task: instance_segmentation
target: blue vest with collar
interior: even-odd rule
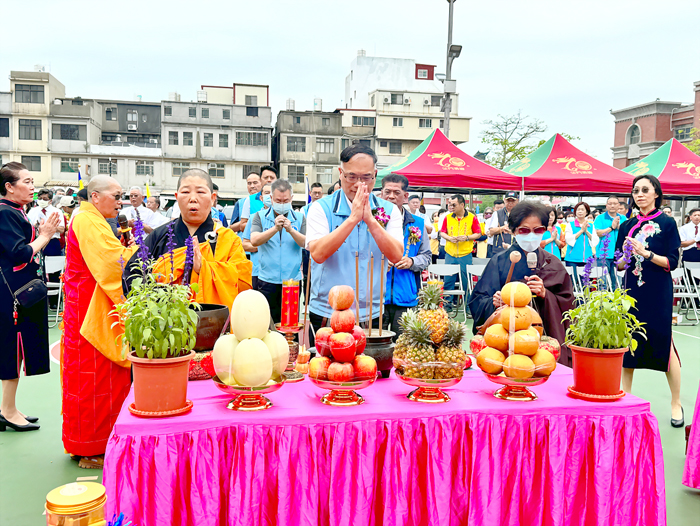
[[[583,234],[577,238],[574,247],[568,246],[565,261],[579,263],[585,263],[587,259],[593,256],[593,250],[587,235]],[[567,224],[567,228],[571,228],[572,233],[576,234],[581,231],[581,227],[574,222]],[[593,233],[594,226],[591,224],[588,225],[588,232]]]
[[[417,297],[420,277],[420,273],[413,272],[409,269],[397,269],[393,267],[387,271],[387,278],[385,296],[385,304],[391,304],[404,307],[413,307],[417,305]],[[409,244],[410,227],[415,227],[419,228],[421,232],[421,236],[426,235],[423,219],[406,211],[404,212],[403,233],[404,237],[403,248],[403,255],[409,257],[415,257],[419,252],[423,238],[414,244]]]
[[[289,279],[301,280],[301,248],[287,231],[282,229],[279,233],[275,233],[268,241],[258,247],[259,261],[259,279],[269,283],[280,284]],[[275,216],[273,207],[259,213],[263,231],[267,231],[274,226]],[[302,213],[291,210],[287,215],[293,229],[299,231],[304,220]]]
[[[328,295],[332,287],[338,285],[347,285],[356,289],[355,255],[359,252],[359,292],[355,291],[360,310],[360,319],[367,322],[369,314],[369,303],[368,299],[369,287],[368,272],[370,260],[370,252],[374,256],[373,281],[372,318],[378,318],[381,299],[381,282],[384,277],[381,268],[382,253],[371,235],[365,222],[360,221],[336,252],[320,265],[310,258],[311,272],[310,311],[322,317],[331,318],[332,310],[328,303]],[[342,189],[315,202],[321,206],[326,216],[331,233],[350,217],[351,209]],[[393,208],[391,203],[370,194],[370,206],[373,210],[381,206],[389,216]],[[389,260],[385,260],[385,270]]]

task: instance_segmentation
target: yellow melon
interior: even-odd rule
[[[263,339],[267,335],[270,323],[270,311],[268,302],[264,295],[257,291],[247,290],[238,294],[231,308],[231,326],[234,334],[239,341],[250,338],[254,338]]]
[[[280,376],[285,370],[288,364],[289,358],[289,344],[283,335],[277,332],[271,331],[262,340],[267,346],[272,357],[273,369],[273,376]]]
[[[264,385],[272,378],[273,370],[273,361],[269,348],[261,339],[255,338],[248,338],[240,341],[234,353],[232,362],[233,370],[233,375],[237,383],[244,386],[255,387]]]
[[[232,362],[235,351],[239,343],[238,339],[233,335],[228,334],[219,337],[215,343],[212,354],[213,365],[218,377],[224,384],[231,385],[236,384],[233,374],[233,366]]]

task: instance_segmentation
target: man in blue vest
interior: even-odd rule
[[[613,289],[617,288],[617,270],[614,261],[614,253],[620,225],[627,219],[618,213],[619,205],[619,199],[615,196],[609,196],[606,202],[606,212],[597,216],[594,221],[594,227],[600,240],[597,246],[598,251],[596,257],[604,260],[612,283]],[[608,250],[603,250],[606,245]]]
[[[282,285],[287,280],[301,280],[301,250],[305,243],[306,220],[303,214],[292,210],[292,188],[287,179],[278,179],[271,184],[271,208],[265,212],[256,214],[251,227],[251,244],[258,248],[259,262],[258,290],[267,298],[272,318],[276,323],[281,321]]]
[[[235,205],[232,215],[230,228],[240,236],[245,229],[245,222],[241,222],[241,217],[242,209],[246,201],[249,197],[260,193],[262,185],[260,176],[256,172],[252,172],[246,177],[247,185],[247,189],[249,196],[238,200]]]
[[[372,149],[364,145],[356,144],[344,149],[340,156],[340,190],[312,204],[307,215],[307,227],[306,246],[311,255],[310,321],[315,330],[327,325],[333,311],[327,302],[329,290],[336,285],[347,285],[356,288],[356,256],[358,263],[359,288],[356,292],[361,321],[368,322],[371,301],[374,324],[378,326],[381,281],[386,278],[381,269],[382,253],[386,257],[385,268],[388,262],[395,264],[403,257],[403,223],[401,212],[390,203],[371,194],[376,178],[376,155]],[[371,300],[369,296],[369,267],[372,260],[369,256],[373,256],[372,275],[373,279]]]
[[[323,185],[317,181],[310,185],[309,194],[310,202],[301,209],[302,214],[306,217],[308,210],[313,203],[323,197]],[[305,295],[306,291],[306,280],[308,275],[308,271],[310,263],[310,255],[307,249],[305,247],[302,251],[302,286],[301,290]]]
[[[423,218],[419,217],[404,209],[404,203],[408,195],[408,180],[405,176],[396,174],[388,174],[382,181],[382,198],[392,203],[402,212],[403,222],[403,257],[397,264],[391,265],[387,273],[385,296],[384,326],[396,333],[395,340],[402,333],[398,321],[403,313],[410,308],[417,306],[417,297],[420,286],[422,271],[427,268],[431,261],[432,254]]]
[[[246,223],[245,229],[241,235],[242,246],[249,258],[253,266],[252,271],[252,290],[258,290],[259,262],[258,248],[252,245],[250,241],[251,235],[251,228],[256,216],[263,214],[272,207],[271,198],[271,185],[265,185],[260,192],[263,204],[263,209],[257,212],[252,216],[251,220]]]

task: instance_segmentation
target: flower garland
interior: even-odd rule
[[[623,263],[623,270],[628,269],[634,258],[634,269],[631,273],[637,277],[637,286],[640,287],[645,283],[642,276],[642,264],[645,258],[638,254],[634,254],[634,250],[630,240],[635,230],[639,229],[639,233],[634,238],[642,244],[644,248],[648,248],[648,243],[647,239],[661,232],[659,224],[651,220],[659,216],[663,212],[659,211],[654,214],[647,216],[638,216],[638,222],[630,231],[623,247],[624,251],[621,255],[616,250],[616,264]],[[641,226],[641,222],[649,220],[649,222]]]
[[[372,210],[372,214],[376,221],[384,227],[385,229],[390,219],[390,216],[388,215],[383,207],[378,207]]]

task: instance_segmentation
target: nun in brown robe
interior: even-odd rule
[[[549,218],[549,209],[540,203],[530,201],[526,201],[517,205],[511,212],[509,219],[509,228],[515,235],[515,241],[509,249],[492,257],[475,287],[469,302],[469,308],[474,320],[473,331],[476,335],[479,327],[484,324],[500,304],[500,291],[505,284],[511,266],[510,253],[517,251],[521,256],[520,261],[515,264],[511,280],[527,283],[533,293],[532,307],[540,314],[543,321],[544,333],[556,339],[563,344],[568,323],[562,320],[563,314],[574,306],[574,297],[572,281],[562,262],[553,255],[539,248],[539,241],[533,251],[537,256],[537,263],[534,269],[529,268],[527,262],[527,252],[518,242],[518,237],[523,236],[520,241],[529,248],[535,246],[536,237],[543,237],[535,233],[538,226],[547,226]],[[563,345],[558,362],[571,367],[571,351]],[[519,234],[529,230],[528,234]]]

